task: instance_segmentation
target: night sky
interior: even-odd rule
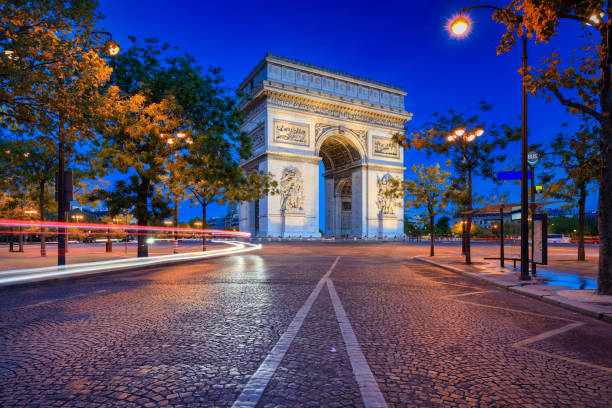
[[[129,1],[101,0],[100,9],[106,17],[99,25],[111,32],[120,45],[128,45],[127,36],[158,38],[193,55],[201,66],[221,66],[228,85],[235,88],[267,52],[400,86],[407,92],[405,103],[407,110],[415,114],[410,125],[416,127],[430,120],[432,112],[444,112],[450,108],[460,112],[475,107],[480,100],[485,100],[493,106],[493,111],[481,116],[488,123],[507,123],[520,124],[521,100],[521,81],[517,71],[522,61],[519,46],[507,54],[496,55],[496,46],[505,27],[493,21],[489,9],[471,11],[472,29],[467,39],[455,39],[447,31],[448,20],[462,8],[481,3],[468,1],[386,1],[358,3],[354,1],[250,2],[228,1]],[[530,142],[544,142],[562,130],[561,123],[569,123],[575,128],[577,119],[569,114],[554,100],[547,104],[542,97],[530,97],[528,114]],[[566,55],[583,30],[578,23],[565,22],[558,37],[548,45],[529,44],[530,62],[535,62],[552,49]],[[407,165],[444,161],[417,151],[408,151],[405,156]],[[187,203],[181,211],[181,221],[201,214],[200,208],[190,208]],[[505,185],[513,200],[519,200],[519,185]],[[520,156],[520,143],[509,146],[509,155],[518,160]],[[492,182],[480,183],[477,192],[483,194],[495,188]],[[209,215],[225,214],[224,207],[210,207]],[[596,208],[596,199],[593,195],[588,201],[587,209]],[[493,1],[493,5],[501,6],[505,3]]]

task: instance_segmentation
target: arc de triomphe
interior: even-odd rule
[[[404,124],[411,119],[412,114],[404,110],[405,92],[397,87],[340,73],[268,54],[245,79],[238,89],[250,96],[241,104],[245,112],[244,130],[250,135],[253,146],[253,156],[241,164],[246,172],[260,170],[271,172],[279,182],[281,194],[240,205],[240,229],[262,237],[319,237],[319,162],[324,164],[325,196],[325,236],[388,237],[403,235],[403,210],[401,201],[392,199],[384,194],[389,178],[403,176],[403,150],[391,140],[393,134],[404,131]]]

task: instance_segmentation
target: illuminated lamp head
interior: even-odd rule
[[[452,33],[456,36],[462,36],[466,34],[469,28],[470,24],[468,20],[464,17],[460,15],[452,21],[450,25],[450,29]]]

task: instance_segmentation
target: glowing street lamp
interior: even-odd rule
[[[174,134],[174,137],[170,137],[166,139],[166,144],[171,148],[177,142],[182,142],[188,145],[193,144],[193,141],[184,131],[180,130]],[[173,253],[178,253],[178,230],[177,232],[178,224],[178,201],[177,196],[178,195],[174,194],[174,216],[173,249]],[[176,157],[178,147],[173,151],[172,158],[173,163],[177,162],[176,161]],[[173,172],[171,168],[170,180],[171,184],[173,181]],[[172,221],[166,221],[167,225],[171,225]],[[162,133],[160,136],[163,138],[166,136]]]
[[[447,137],[447,140],[450,144],[456,142],[461,150],[462,154],[462,175],[464,180],[466,180],[466,156],[468,144],[472,142],[484,134],[484,128],[479,126],[469,131],[464,127],[462,126],[453,130]],[[468,196],[467,221],[462,222],[463,229],[462,234],[462,250],[466,257],[466,263],[471,263],[471,255],[470,246],[472,198],[472,170],[470,166],[467,169],[467,189]]]
[[[458,36],[462,36],[466,34],[469,29],[470,25],[469,21],[464,17],[461,14],[451,22],[450,29],[454,35]]]
[[[520,280],[530,280],[529,271],[529,252],[528,229],[528,204],[527,155],[528,151],[527,134],[527,94],[525,86],[525,76],[527,73],[527,44],[525,30],[523,30],[522,39],[522,67],[521,71],[522,79],[522,145],[521,168],[521,267]],[[461,14],[472,9],[483,8],[492,9],[496,11],[501,11],[502,9],[498,7],[490,5],[476,5],[460,10],[459,16],[452,21],[449,27],[450,30],[455,37],[464,37],[469,30],[470,26],[469,21]]]

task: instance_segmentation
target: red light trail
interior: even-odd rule
[[[107,230],[135,231],[129,233],[132,235],[156,233],[163,234],[170,234],[175,232],[183,234],[203,234],[211,236],[236,237],[248,238],[252,235],[248,232],[207,229],[188,228],[182,227],[145,226],[140,225],[81,223],[49,221],[26,220],[10,219],[0,219],[0,226],[12,228],[18,227],[27,228],[60,228],[83,229],[95,229],[109,231]],[[2,230],[0,233],[19,233],[19,231]],[[57,233],[51,232],[46,232],[47,234],[52,235]]]

